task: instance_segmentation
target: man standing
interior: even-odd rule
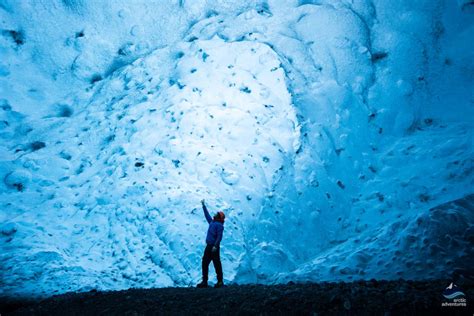
[[[212,261],[217,275],[217,282],[214,287],[217,288],[224,286],[222,267],[220,259],[220,245],[223,235],[225,215],[221,210],[212,219],[208,211],[204,200],[201,200],[202,206],[206,219],[209,224],[206,240],[206,247],[202,259],[202,282],[197,285],[198,288],[204,288],[208,286],[208,270],[210,262]]]

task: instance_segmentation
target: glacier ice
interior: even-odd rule
[[[473,236],[473,57],[474,7],[471,1],[384,1],[380,0],[262,1],[181,1],[139,2],[115,1],[113,5],[97,2],[55,0],[50,3],[4,1],[0,3],[0,138],[1,217],[0,296],[45,296],[68,291],[190,285],[199,280],[206,225],[198,202],[205,197],[211,211],[224,210],[228,219],[222,245],[224,279],[236,283],[411,278],[445,278],[454,274],[470,274],[474,263]]]

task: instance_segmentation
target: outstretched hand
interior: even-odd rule
[[[205,205],[205,200],[203,198],[201,201],[202,205]]]

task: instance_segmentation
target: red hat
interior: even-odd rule
[[[214,220],[222,222],[224,222],[225,218],[225,216],[224,212],[220,211],[214,216]]]

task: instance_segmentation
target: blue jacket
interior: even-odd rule
[[[206,242],[208,245],[212,245],[217,247],[219,246],[223,236],[224,226],[221,222],[213,220],[208,211],[205,205],[203,205],[203,209],[206,219],[209,224],[209,228],[208,229],[206,238]]]

